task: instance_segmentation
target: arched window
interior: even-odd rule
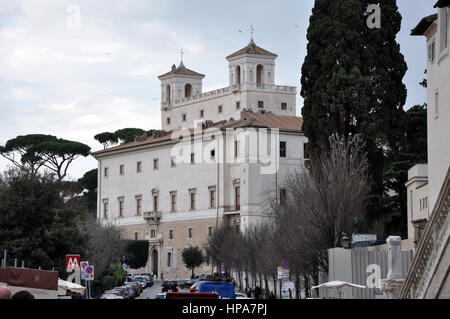
[[[167,85],[166,88],[166,102],[170,102],[171,98],[171,89],[170,85]]]
[[[240,85],[241,81],[241,68],[242,67],[238,66],[236,68],[236,84]]]
[[[257,87],[260,88],[262,87],[263,81],[263,65],[259,64],[257,67],[256,73],[257,71]]]
[[[185,87],[185,97],[191,97],[192,93],[192,85],[190,84],[186,84]]]

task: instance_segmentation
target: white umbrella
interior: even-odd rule
[[[337,289],[338,293],[341,299],[341,294],[340,289],[344,287],[348,287],[365,289],[367,287],[365,286],[359,285],[341,281],[332,281],[316,286],[315,286],[310,289],[327,288],[333,289],[331,288]]]

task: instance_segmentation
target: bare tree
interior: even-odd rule
[[[125,244],[121,237],[120,232],[114,227],[110,225],[103,225],[95,220],[84,224],[80,227],[82,232],[86,237],[87,241],[87,256],[91,264],[95,265],[97,274],[101,276],[109,270],[110,265],[120,262],[125,250]]]
[[[300,273],[312,275],[314,282],[318,283],[318,270],[327,271],[328,266],[327,255],[327,249],[339,246],[343,233],[351,234],[360,220],[363,216],[367,191],[367,160],[363,151],[364,145],[360,136],[344,138],[334,135],[330,139],[331,150],[311,163],[309,170],[296,173],[285,180],[284,185],[287,191],[288,200],[282,205],[276,203],[271,206],[277,230],[277,237],[274,243],[283,243],[283,247],[279,247],[290,259],[294,268]]]

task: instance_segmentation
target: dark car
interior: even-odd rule
[[[134,293],[134,297],[138,297],[141,294],[142,290],[141,290],[142,288],[140,284],[136,282],[126,282],[125,285],[128,286],[132,287]]]
[[[129,286],[124,285],[118,288],[122,288],[126,290],[126,297],[127,295],[126,299],[130,299],[134,298],[134,292],[132,287],[130,286]]]
[[[162,292],[178,292],[179,287],[177,281],[167,280],[162,283],[161,288]]]
[[[133,297],[133,293],[130,287],[126,287],[122,286],[123,287],[116,287],[112,289],[115,290],[121,293],[122,296],[126,299],[131,299]]]

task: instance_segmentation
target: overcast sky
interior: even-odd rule
[[[160,128],[160,86],[157,76],[170,70],[171,65],[180,61],[180,49],[184,50],[184,65],[207,76],[204,80],[204,91],[224,87],[228,82],[227,56],[248,44],[250,36],[250,25],[255,25],[254,38],[258,45],[279,55],[276,67],[276,82],[280,85],[300,86],[302,64],[306,53],[306,32],[314,0],[230,0],[226,1],[202,0],[132,0],[128,1],[94,0],[0,0],[0,146],[15,136],[35,133],[48,134],[85,143],[98,151],[102,146],[92,138],[95,134],[127,127],[137,127],[145,129]],[[426,91],[418,85],[426,67],[426,53],[424,37],[410,37],[410,30],[425,16],[434,12],[433,6],[436,0],[398,0],[400,11],[403,16],[403,24],[398,40],[409,68],[404,80],[408,90],[406,108],[426,102]],[[91,157],[76,160],[69,171],[70,178],[77,178],[96,166],[96,160]],[[8,161],[0,158],[0,172],[7,167]],[[301,114],[302,99],[298,96],[297,115]],[[78,8],[80,15],[79,25],[77,18]]]

